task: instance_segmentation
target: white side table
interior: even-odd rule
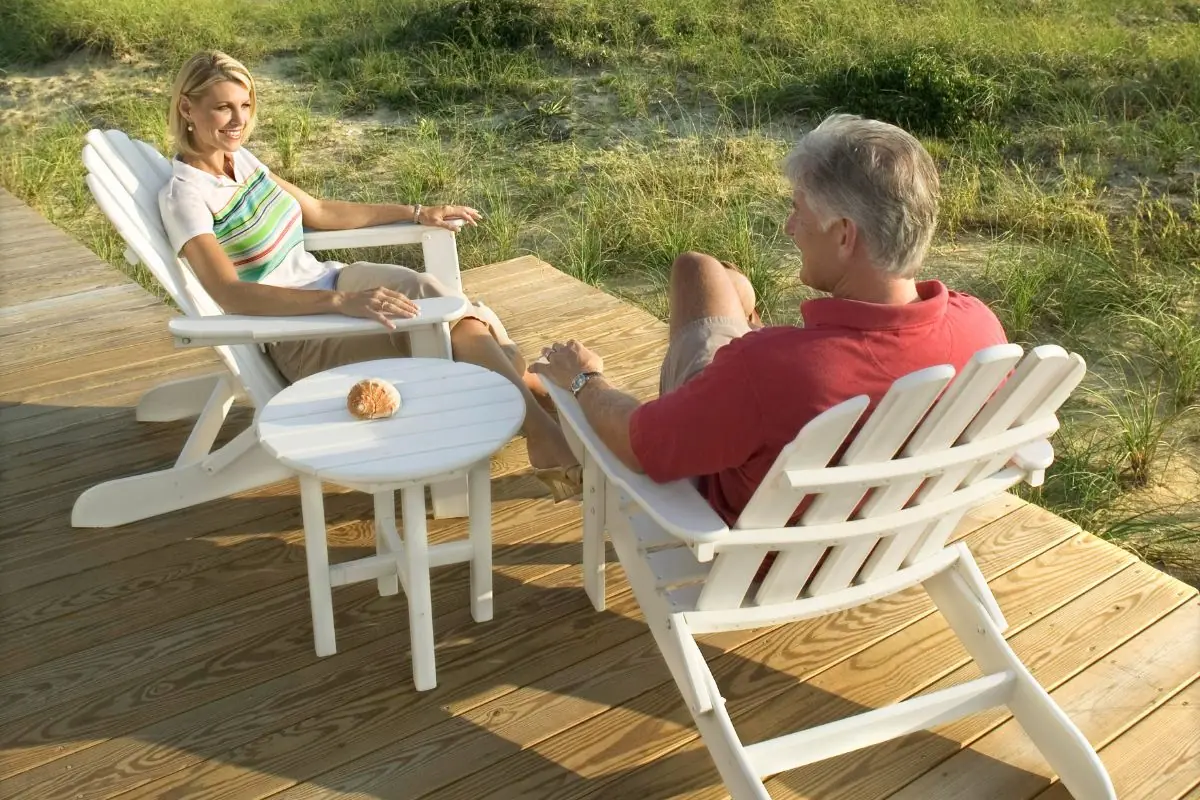
[[[398,593],[397,578],[408,598],[414,680],[418,691],[436,687],[429,567],[468,561],[471,565],[471,611],[476,622],[492,618],[490,456],[512,438],[524,420],[524,405],[520,392],[502,376],[476,366],[439,359],[408,358],[373,361],[344,366],[308,377],[279,392],[261,409],[256,424],[262,447],[299,476],[315,646],[318,657],[336,653],[331,588],[376,578],[381,596]],[[322,486],[323,480],[374,495],[376,555],[330,566],[328,556]],[[428,546],[424,487],[468,476],[469,539]],[[347,409],[346,398],[353,384],[368,377],[391,381],[401,393],[401,409],[391,418],[366,421],[354,419]],[[402,539],[396,526],[394,491],[402,491]]]

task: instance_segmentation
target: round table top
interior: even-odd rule
[[[335,482],[358,484],[382,484],[412,481],[465,469],[495,452],[512,438],[523,422],[525,406],[519,390],[501,375],[476,366],[442,359],[400,358],[357,363],[321,372],[301,380],[277,393],[260,412],[256,422],[259,439],[266,451],[292,470]],[[392,417],[373,420],[356,420],[347,409],[347,395],[354,384],[367,377],[389,381],[400,391],[401,407]]]

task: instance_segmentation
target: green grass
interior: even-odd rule
[[[164,97],[174,68],[198,47],[224,47],[263,77],[263,115],[253,148],[280,173],[319,194],[350,199],[472,203],[486,211],[485,223],[459,240],[466,267],[530,253],[662,315],[668,264],[682,250],[703,249],[738,263],[756,286],[767,322],[792,322],[806,291],[795,284],[796,252],[781,230],[788,201],[778,162],[800,131],[831,110],[854,111],[898,122],[917,132],[937,161],[943,178],[942,220],[928,272],[989,301],[1013,338],[1026,345],[1055,342],[1083,353],[1091,366],[1088,382],[1066,411],[1057,464],[1034,499],[1082,525],[1163,562],[1195,582],[1200,576],[1200,502],[1195,488],[1200,448],[1200,252],[1200,3],[1190,0],[857,0],[744,0],[197,0],[184,6],[154,0],[14,0],[0,9],[0,63],[13,87],[79,51],[114,82],[83,81],[70,95],[0,119],[0,182],[116,264],[123,248],[88,198],[77,153],[89,126],[116,126],[165,148]],[[371,257],[412,261],[418,255],[405,250]]]

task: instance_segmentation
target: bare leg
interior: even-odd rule
[[[494,338],[512,365],[517,374],[522,375],[525,386],[544,410],[554,414],[555,406],[538,377],[528,371],[528,365],[519,348],[509,335],[499,318],[492,309],[481,301],[476,301],[474,313],[488,325]]]
[[[451,343],[455,360],[477,365],[498,373],[510,381],[521,391],[526,407],[525,423],[522,430],[526,434],[530,464],[536,468],[576,465],[577,461],[557,423],[548,415],[531,392],[526,382],[526,375],[518,372],[507,354],[485,323],[473,318],[466,318],[457,323],[451,331]]]
[[[753,320],[756,316],[754,310],[755,299],[753,289],[748,279],[735,269],[726,266],[712,256],[696,252],[688,252],[677,257],[672,265],[670,280],[670,330],[672,337],[679,330],[695,320],[710,317],[732,317]]]

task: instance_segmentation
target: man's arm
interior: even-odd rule
[[[576,395],[585,415],[599,438],[626,466],[661,483],[698,475],[707,475],[745,464],[762,443],[759,405],[743,359],[738,357],[736,342],[723,347],[714,361],[684,386],[646,405],[607,384],[601,376],[592,376]],[[579,374],[603,371],[602,359],[573,340],[543,350],[544,362],[534,362],[530,370],[569,390]]]
[[[622,463],[639,474],[644,471],[632,447],[630,431],[631,417],[642,404],[639,400],[615,388],[600,374],[589,380],[576,396],[587,420],[600,439]]]
[[[585,373],[594,373],[576,395],[587,420],[600,440],[629,468],[641,474],[644,470],[632,447],[630,423],[633,414],[641,405],[640,401],[614,388],[602,377],[603,361],[599,356],[573,340],[565,344],[555,343],[541,352],[545,361],[532,363],[530,371],[564,389],[570,390],[576,378]]]

